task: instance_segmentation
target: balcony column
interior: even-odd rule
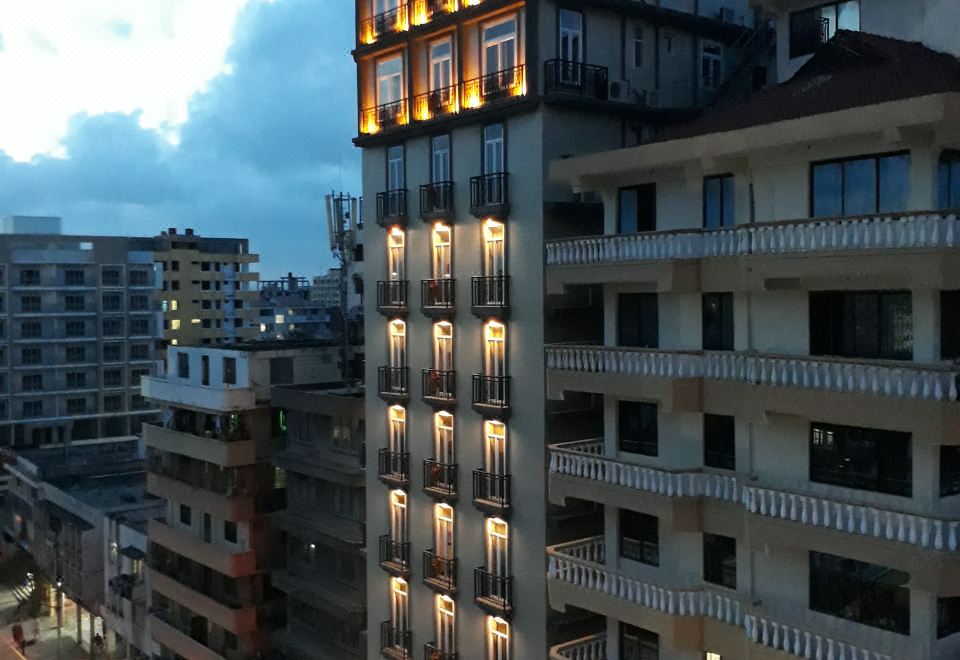
[[[618,198],[618,193],[617,189],[605,188],[598,192],[604,208],[603,233],[607,235],[616,234],[617,230]]]
[[[606,641],[607,647],[607,658],[619,658],[623,657],[620,650],[620,621],[614,618],[606,617],[606,627],[607,637]]]
[[[940,315],[939,292],[931,289],[912,290],[913,334],[913,360],[919,363],[931,363],[939,361],[940,351]]]
[[[932,135],[928,137],[924,136],[918,136],[902,146],[910,148],[910,166],[908,196],[908,208],[918,210],[929,210],[937,208],[937,173],[939,153],[931,141]]]

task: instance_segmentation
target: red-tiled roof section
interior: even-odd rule
[[[727,102],[708,110],[696,120],[669,128],[653,138],[652,142],[660,142],[740,129],[803,117],[950,91],[960,91],[960,60],[951,55],[932,50],[916,42],[910,42],[864,33],[840,30],[788,81],[764,89],[736,101]]]

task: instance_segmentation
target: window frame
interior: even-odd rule
[[[710,414],[706,412],[703,416],[703,441],[704,453],[703,458],[704,466],[718,469],[736,471],[736,425],[734,416]],[[710,449],[710,443],[721,441],[725,446],[729,441],[731,445],[732,453],[725,452],[726,447],[719,449]],[[721,433],[726,433],[727,429],[720,429],[721,424],[725,426],[729,424],[730,438],[720,438]],[[718,455],[718,461],[711,458],[711,454]]]
[[[910,577],[908,573],[888,567],[821,552],[810,550],[808,568],[808,607],[812,611],[863,625],[904,635],[910,635],[911,605],[911,590],[908,585]],[[886,619],[896,615],[894,609],[898,601],[906,606],[905,612],[900,612],[900,622],[888,622],[861,612],[874,601],[884,603],[877,609],[882,609]],[[844,587],[850,587],[852,582],[856,588],[855,593],[844,600]],[[880,578],[892,582],[891,578],[899,578],[900,584],[885,584]],[[873,579],[863,579],[866,572],[876,573]],[[817,568],[818,564],[829,567],[818,573]],[[856,607],[860,612],[853,612]]]
[[[880,163],[881,159],[907,157],[908,174],[911,161],[911,151],[907,149],[887,152],[862,154],[809,162],[808,174],[808,216],[812,219],[822,219],[834,217],[856,217],[886,213],[896,213],[906,211],[909,207],[909,196],[910,192],[909,177],[906,182],[907,187],[906,192],[905,209],[888,211],[881,210],[881,192],[883,188],[881,182]],[[866,214],[848,215],[845,208],[846,178],[845,164],[858,161],[873,161],[875,179],[874,184],[874,210]],[[839,191],[840,199],[840,214],[836,216],[830,215],[815,215],[815,172],[816,168],[830,165],[840,165],[840,175]]]
[[[736,224],[736,192],[735,188],[736,180],[734,173],[722,173],[703,177],[702,202],[702,227],[707,231],[734,228]],[[719,203],[718,216],[719,224],[712,226],[708,226],[708,186],[714,181],[719,182]],[[729,181],[731,185],[730,193],[732,200],[730,209],[732,217],[726,219],[726,188],[724,184]]]
[[[659,517],[629,509],[620,508],[618,515],[618,548],[620,557],[651,566],[659,567],[660,563],[659,530]],[[627,527],[631,527],[631,536],[627,536]]]
[[[703,580],[708,583],[735,590],[737,586],[737,538],[703,532]],[[732,557],[733,562],[732,581],[729,580],[730,576],[729,567],[725,565],[731,557],[729,550],[732,541]]]
[[[617,400],[617,445],[620,452],[656,457],[659,453],[659,439],[658,410],[656,403],[627,400]],[[640,411],[639,416],[641,425],[638,431],[638,439],[625,438],[624,421],[626,410],[634,406]],[[649,423],[652,419],[652,432]]]
[[[701,297],[701,324],[702,328],[701,345],[703,351],[734,351],[736,347],[735,299],[733,292],[704,292]],[[707,314],[708,300],[717,299],[720,303],[718,314],[719,327],[708,334],[708,318]],[[716,341],[708,341],[708,338],[713,339],[716,334]]]
[[[913,435],[907,432],[811,421],[808,444],[808,477],[811,482],[862,491],[909,498],[913,496]],[[872,450],[873,483],[869,484],[861,472],[849,472],[845,475],[838,473],[837,465],[856,465],[856,461],[861,458],[868,448]],[[894,474],[881,474],[882,467],[892,465],[905,467],[907,479]],[[906,450],[904,455],[892,456],[891,446],[894,442],[901,443]],[[834,444],[836,450],[820,449],[827,441]],[[832,456],[837,460],[829,461]]]

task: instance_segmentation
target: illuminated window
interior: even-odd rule
[[[447,596],[439,594],[436,598],[436,613],[435,626],[436,638],[434,644],[435,650],[443,654],[452,654],[456,652],[455,633],[455,604],[453,600]]]
[[[433,279],[451,278],[452,274],[452,231],[450,227],[441,223],[437,223],[433,228],[432,233],[433,258],[432,261],[432,275]]]
[[[452,41],[448,38],[434,42],[430,46],[430,100],[431,110],[442,112],[446,109],[452,107],[455,97],[453,91]]]
[[[381,106],[400,102],[403,96],[403,63],[402,56],[396,55],[377,62],[377,105]]]
[[[505,361],[505,327],[501,322],[491,321],[485,325],[485,347],[484,358],[485,374],[489,376],[495,376],[497,377],[506,375]]]
[[[450,505],[443,503],[435,504],[434,517],[434,552],[437,556],[448,560],[454,558],[454,510]]]
[[[389,359],[390,367],[395,368],[402,368],[406,366],[406,337],[405,333],[406,327],[404,320],[397,319],[389,322]]]
[[[400,490],[395,490],[390,492],[391,538],[395,543],[402,543],[406,542],[408,536],[407,523],[407,497],[406,493]]]
[[[178,319],[175,319],[171,320],[171,329],[175,330],[179,330],[181,326],[181,321]]]
[[[455,462],[454,453],[454,416],[448,412],[441,411],[434,414],[435,426],[435,458],[438,463],[447,464],[452,464]]]
[[[405,279],[405,235],[403,231],[397,227],[392,227],[387,236],[387,264],[388,276],[391,281],[399,281]]]
[[[486,522],[487,531],[486,538],[486,551],[485,556],[486,571],[493,576],[504,578],[509,577],[509,537],[508,524],[500,518],[489,518]],[[495,581],[490,584],[491,597],[506,600],[507,596],[505,583],[501,581]]]
[[[393,406],[389,408],[388,429],[388,441],[390,451],[400,453],[406,451],[406,424],[405,409],[400,406]]]
[[[442,321],[434,324],[433,330],[434,340],[434,354],[433,358],[434,368],[439,371],[453,371],[453,327],[451,323],[446,321]]]
[[[498,617],[488,617],[487,660],[509,660],[509,623]]]
[[[391,623],[393,628],[398,631],[405,631],[409,629],[408,583],[401,578],[391,578]],[[402,646],[402,636],[398,636],[396,642],[390,646]]]
[[[502,222],[487,220],[483,226],[483,274],[487,277],[498,277],[505,275],[505,228]]]

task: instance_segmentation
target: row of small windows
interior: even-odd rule
[[[863,156],[812,163],[810,167],[810,216],[816,218],[866,215],[907,211],[909,203],[910,155],[907,151],[890,154]],[[657,230],[657,186],[654,182],[619,189],[616,232],[624,234]],[[703,185],[702,227],[706,229],[732,228],[736,223],[735,178],[731,173],[704,177]],[[960,151],[947,150],[942,152],[938,164],[936,205],[942,210],[960,209]]]
[[[21,339],[31,339],[52,338],[50,334],[44,332],[44,328],[52,329],[50,325],[39,321],[23,321],[19,325]],[[85,320],[68,320],[63,322],[63,337],[87,337],[93,332],[93,324]],[[113,317],[101,318],[101,336],[119,336],[124,335],[125,319]],[[153,334],[153,325],[151,319],[147,318],[142,319],[132,318],[129,322],[129,335],[134,336],[149,336]]]
[[[24,268],[19,270],[17,282],[22,286],[37,286],[44,283],[55,284],[62,284],[66,286],[92,286],[95,281],[85,269],[67,269],[62,271],[64,277],[57,279],[44,280],[42,269],[30,268]],[[100,282],[102,286],[121,286],[123,282],[123,271],[119,268],[104,267],[101,271]],[[131,269],[128,273],[128,286],[150,286],[153,274],[153,270],[137,269]]]
[[[66,408],[57,409],[56,402],[42,399],[26,400],[21,403],[21,415],[22,419],[38,418],[68,414],[89,414],[98,412],[95,399],[86,397],[66,398]],[[124,394],[104,395],[102,412],[120,412],[124,410]],[[129,398],[129,410],[144,410],[150,407],[149,403],[141,395],[131,394]]]
[[[19,297],[19,312],[24,313],[40,313],[45,311],[88,312],[97,311],[94,307],[88,306],[89,298],[82,294],[65,294],[61,306],[55,298],[47,299],[48,304],[44,306],[44,297],[37,295],[23,295]],[[119,312],[124,310],[124,296],[119,293],[103,293],[101,297],[101,312]],[[142,294],[129,295],[128,311],[150,311],[150,297]]]

